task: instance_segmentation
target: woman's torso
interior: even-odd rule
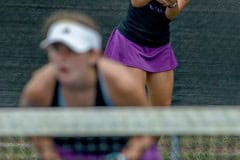
[[[128,138],[126,137],[104,137],[100,136],[102,137],[56,137],[55,136],[54,141],[57,147],[61,147],[62,149],[69,150],[73,151],[74,153],[87,154],[92,154],[96,155],[101,154],[107,154],[113,152],[120,152],[121,150],[127,142]],[[101,106],[105,106],[108,107],[113,105],[110,99],[106,89],[103,82],[100,74],[98,74],[97,84],[96,95],[95,103],[95,107]],[[61,92],[61,86],[57,81],[56,84],[53,101],[51,106],[58,107],[67,107],[65,106],[64,105],[64,101]]]
[[[127,38],[132,41],[140,45],[148,47],[158,47],[160,46],[168,43],[170,38],[169,28],[169,24],[170,20],[166,17],[165,12],[166,8],[156,1],[151,1],[150,3],[143,7],[135,7],[130,3],[128,10],[128,13],[125,19],[122,20],[118,27],[119,31]]]

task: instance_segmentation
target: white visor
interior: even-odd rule
[[[100,34],[94,30],[87,27],[87,26],[74,22],[70,22],[62,21],[63,22],[58,22],[51,25],[48,31],[46,39],[44,39],[40,44],[41,49],[45,49],[50,45],[54,43],[58,43],[59,42],[64,44],[70,48],[70,49],[79,54],[84,53],[92,49],[100,49],[101,47],[101,42],[102,40]]]

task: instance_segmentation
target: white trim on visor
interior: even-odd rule
[[[87,27],[87,26],[74,22],[68,22],[62,21],[64,22],[57,22],[51,25],[48,31],[46,39],[44,39],[40,44],[41,49],[45,49],[50,45],[54,43],[59,42],[63,43],[75,52],[79,54],[84,53],[92,49],[100,49],[101,47],[102,40],[100,34],[96,31]]]

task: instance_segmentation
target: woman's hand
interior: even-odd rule
[[[41,159],[42,160],[61,160],[61,159],[56,150],[53,142],[51,138],[47,137],[31,137],[30,139],[30,143],[36,148],[39,153],[39,155]]]
[[[160,3],[164,6],[170,6],[178,2],[176,1],[178,0],[155,0]]]
[[[53,148],[49,148],[41,152],[41,160],[61,160],[61,159],[54,149]]]
[[[156,137],[146,136],[141,136],[137,137],[131,137],[126,146],[122,151],[122,153],[127,160],[140,160],[144,153],[146,149],[157,142],[157,138]]]
[[[183,10],[187,5],[190,1],[191,0],[177,0],[177,3],[169,5],[168,6],[165,12],[166,17],[171,20],[175,19]]]

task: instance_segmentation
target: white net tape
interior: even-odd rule
[[[24,136],[39,135],[62,136],[82,136],[89,135],[87,136],[116,135],[141,135],[145,134],[152,135],[240,135],[240,107],[224,106],[219,107],[216,106],[212,107],[185,107],[161,108],[132,108],[130,107],[126,108],[122,107],[94,108],[66,108],[62,109],[56,108],[13,108],[4,108],[0,109],[0,136]]]

